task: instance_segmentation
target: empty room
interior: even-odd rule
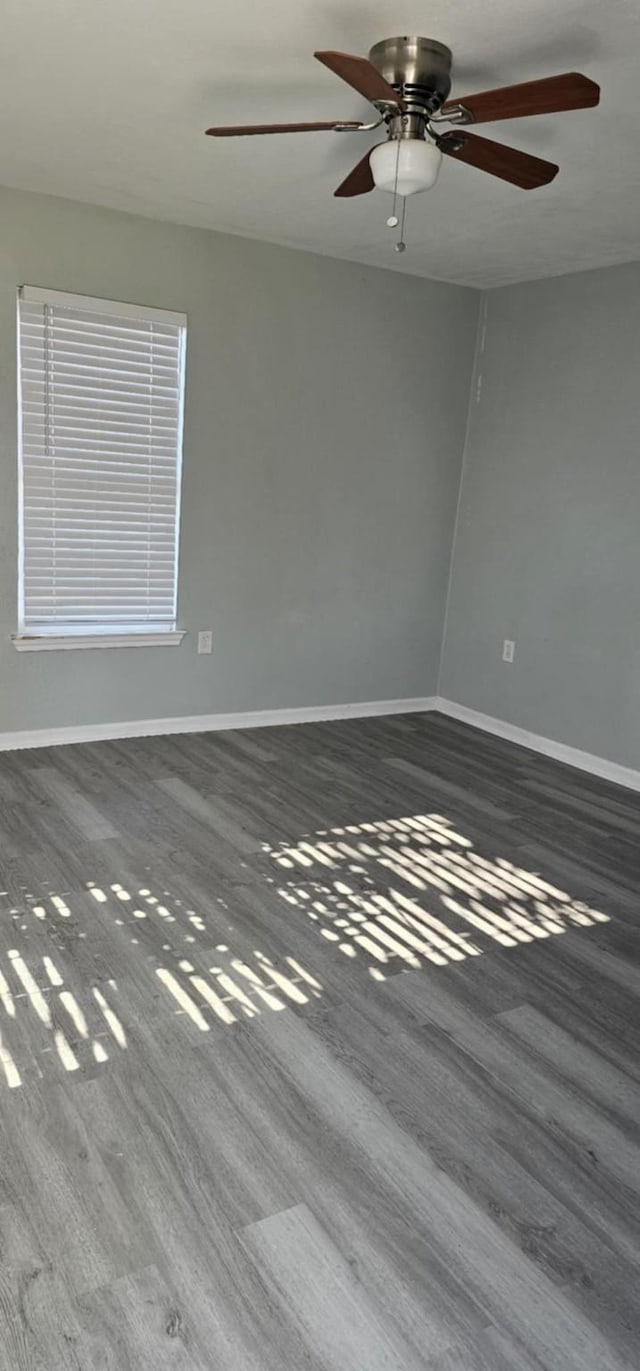
[[[0,66],[0,1371],[636,1371],[640,1364],[640,126],[636,97],[640,12],[633,0],[517,0],[326,4],[289,0],[230,6],[195,0],[7,0]]]

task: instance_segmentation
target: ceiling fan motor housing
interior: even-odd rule
[[[384,40],[373,46],[369,53],[369,60],[387,82],[403,96],[407,112],[421,115],[424,119],[436,113],[447,98],[451,87],[451,73],[452,53],[448,47],[432,39],[412,36],[402,36]]]

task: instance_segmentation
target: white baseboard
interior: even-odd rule
[[[456,719],[560,761],[566,764],[636,791],[640,791],[640,771],[629,768],[593,754],[574,748],[492,717],[442,697],[437,697],[433,708]]]
[[[439,696],[430,696],[319,706],[302,706],[286,709],[272,709],[239,713],[222,713],[79,725],[0,733],[0,751],[55,746],[85,742],[286,725],[298,723],[354,719],[408,713],[422,713],[436,710],[478,728],[635,791],[640,791],[640,772],[536,734]]]
[[[358,702],[347,704],[301,707],[246,712],[172,717],[101,724],[84,724],[50,728],[0,733],[0,751],[53,746],[76,743],[184,733],[193,733],[349,719],[431,711],[437,706],[434,696],[426,697]]]

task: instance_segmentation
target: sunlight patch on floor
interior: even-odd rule
[[[503,858],[488,857],[476,851],[471,840],[441,814],[421,814],[349,825],[306,836],[295,846],[284,844],[268,852],[285,878],[277,888],[283,901],[305,913],[326,943],[335,944],[348,958],[358,954],[369,961],[372,978],[380,979],[380,965],[417,968],[426,963],[441,965],[480,955],[491,943],[508,948],[546,939],[573,929],[608,921],[609,916],[573,898],[538,875]],[[320,854],[313,869],[312,853]]]
[[[43,890],[25,896],[25,907],[10,906],[14,942],[0,968],[0,1077],[11,1090],[23,1085],[30,1074],[43,1075],[51,1063],[69,1074],[93,1070],[134,1049],[136,1032],[179,1018],[186,1030],[205,1035],[216,1025],[228,1027],[294,1006],[303,1008],[322,996],[333,966],[346,962],[353,973],[378,983],[403,970],[460,964],[491,949],[525,947],[607,921],[609,917],[508,858],[478,851],[471,839],[442,814],[418,814],[349,824],[304,835],[295,843],[263,844],[260,856],[268,868],[257,870],[250,890],[266,894],[262,918],[265,941],[273,935],[273,948],[256,947],[233,921],[233,890],[207,899],[206,910],[155,884],[149,869],[146,884],[87,880],[85,892]],[[318,967],[310,968],[286,949],[299,944],[298,929],[301,918],[318,948]],[[281,912],[269,927],[274,894],[281,900]],[[123,955],[128,969],[116,980],[110,966],[123,968]]]

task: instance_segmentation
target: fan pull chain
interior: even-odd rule
[[[386,219],[387,227],[392,228],[397,228],[400,223],[400,231],[399,238],[395,245],[395,251],[402,254],[406,249],[406,244],[404,240],[404,232],[406,213],[406,197],[401,197],[402,203],[401,219],[398,218],[397,212],[399,162],[401,141],[398,138],[396,150],[396,161],[393,194],[392,214]]]
[[[396,212],[398,195],[397,194],[400,148],[400,140],[397,140],[396,149],[396,159],[394,183],[393,195],[392,212],[387,221],[387,227],[394,228],[398,226],[399,220]]]
[[[397,207],[397,191],[399,170],[400,148],[400,139],[398,139],[396,149],[396,158],[393,195],[392,215],[397,225],[396,205]]]
[[[395,245],[395,251],[398,253],[403,253],[406,249],[406,243],[404,240],[404,235],[407,201],[407,197],[403,197],[403,199],[399,238]]]

